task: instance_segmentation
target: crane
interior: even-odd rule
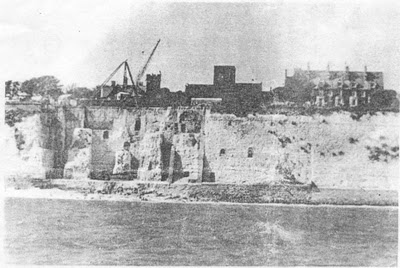
[[[139,72],[136,78],[135,82],[134,82],[129,65],[128,64],[128,60],[123,61],[109,76],[100,86],[101,94],[100,93],[101,98],[107,97],[109,96],[103,96],[103,88],[118,71],[122,66],[124,66],[124,70],[123,83],[122,89],[126,92],[128,88],[128,74],[132,84],[132,89],[130,93],[129,93],[135,100],[136,105],[138,106],[137,97],[138,97],[141,90],[139,87],[139,82],[140,80],[143,76],[156,50],[161,40],[162,39],[159,39],[152,51],[150,55],[145,64]],[[110,92],[110,94],[115,94],[119,92],[117,92]],[[124,101],[128,100],[125,97]]]
[[[125,60],[117,67],[101,85],[99,90],[103,90],[103,88],[109,81],[117,72],[123,65],[124,67],[123,86],[123,90],[126,90],[128,86],[128,73],[132,84],[132,90],[131,95],[135,98],[135,102],[137,106],[137,101],[136,96],[137,98],[138,94],[137,88],[134,82],[127,60]],[[102,96],[102,94],[101,93],[101,97],[108,97],[106,96]]]
[[[138,88],[139,82],[139,81],[143,76],[153,56],[161,40],[162,39],[159,39],[152,51],[148,59],[143,67],[139,72],[136,78],[136,85]]]
[[[122,65],[127,64],[127,60],[124,61],[113,71],[101,85],[100,87],[102,88],[102,87],[106,85],[109,81],[116,73],[122,66]],[[124,68],[126,69],[126,65]],[[125,71],[124,74],[125,76]],[[125,83],[125,78],[124,81]]]

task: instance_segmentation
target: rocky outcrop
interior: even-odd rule
[[[139,180],[150,181],[161,180],[163,167],[162,164],[162,153],[161,148],[163,141],[163,135],[159,133],[146,133],[143,138],[140,144],[138,152],[139,156],[140,156],[139,161],[138,176]]]
[[[307,116],[265,115],[250,116],[246,118],[238,118],[232,115],[211,114],[206,120],[205,148],[205,158],[209,165],[210,172],[214,172],[216,181],[222,183],[261,183],[273,180],[290,179],[307,183],[313,180],[319,187],[332,188],[397,189],[397,182],[399,175],[398,147],[399,131],[398,114],[393,113],[370,115],[364,115],[356,120],[352,118],[350,113],[344,112],[325,116],[321,115]]]
[[[92,146],[92,130],[83,128],[76,128],[73,135],[73,142],[68,152],[68,161],[65,166],[64,171],[64,178],[69,179],[89,179],[91,170]]]
[[[371,189],[397,189],[397,180],[399,176],[399,134],[398,114],[392,113],[360,116],[356,118],[347,112],[334,113],[330,115],[301,116],[297,115],[251,115],[244,119],[232,115],[210,114],[200,110],[184,108],[166,108],[123,109],[108,107],[75,107],[57,109],[56,117],[54,110],[33,114],[16,121],[14,126],[7,128],[8,154],[16,163],[14,171],[8,166],[9,174],[21,174],[20,165],[30,176],[45,177],[52,168],[65,169],[65,177],[87,178],[88,170],[112,173],[115,153],[121,149],[124,142],[128,140],[131,144],[130,150],[135,162],[133,167],[141,181],[160,181],[169,178],[170,182],[211,182],[233,184],[260,184],[278,181],[309,184],[313,180],[320,188]],[[86,129],[91,131],[92,143],[84,148],[73,147],[77,140],[76,133],[77,129]]]
[[[2,155],[5,159],[3,159],[2,163],[7,163],[3,165],[2,170],[7,177],[45,178],[48,171],[53,168],[54,158],[54,151],[52,150],[51,143],[49,140],[50,133],[49,129],[45,127],[46,116],[36,113],[38,114],[28,115],[15,122],[12,127],[4,127],[4,143]],[[51,118],[51,114],[47,116]]]
[[[187,181],[197,181],[202,175],[202,167],[203,155],[201,155],[199,138],[200,134],[196,133],[183,133],[174,136],[173,142],[175,150],[175,164],[175,168],[174,172],[179,174],[181,178],[185,177]],[[178,166],[180,168],[176,168]]]

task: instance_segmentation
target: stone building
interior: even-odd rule
[[[165,87],[161,87],[161,73],[159,74],[155,74],[147,75],[146,80],[146,90],[143,94],[139,100],[140,107],[170,107],[187,106],[189,102],[185,94],[181,91],[174,92]]]
[[[161,72],[158,74],[147,74],[146,77],[146,92],[151,92],[156,91],[161,89]]]
[[[116,83],[116,81],[111,81],[111,85],[97,86],[97,93],[95,98],[113,100],[115,99],[118,100],[121,98],[121,94],[129,94],[133,91],[132,85],[128,85],[124,86]],[[154,95],[160,92],[161,86],[161,73],[159,74],[147,74],[146,79],[146,85],[144,88],[140,87],[143,91],[149,94]]]
[[[371,101],[372,96],[376,91],[384,90],[383,77],[383,72],[368,72],[366,65],[363,71],[350,71],[348,66],[342,71],[331,71],[328,66],[327,70],[310,70],[309,66],[307,70],[295,69],[293,76],[288,76],[285,70],[285,90],[292,90],[296,94],[303,93],[313,106],[320,107],[354,107],[362,105],[368,105]]]
[[[180,91],[176,92],[172,92],[167,88],[161,86],[161,72],[158,74],[147,74],[145,85],[140,84],[137,88],[139,92],[139,96],[136,97],[136,100],[124,101],[125,98],[132,93],[133,89],[132,85],[128,85],[124,86],[116,83],[116,81],[111,81],[111,85],[98,86],[95,98],[97,100],[93,100],[86,102],[82,102],[86,105],[104,105],[117,107],[122,105],[121,100],[124,100],[123,105],[129,107],[129,106],[138,107],[155,107],[186,106],[190,103],[184,93]]]
[[[261,99],[262,89],[262,83],[236,83],[236,70],[235,66],[214,66],[214,77],[212,85],[208,84],[187,84],[185,88],[185,92],[188,98],[188,99],[197,98],[222,98],[223,103],[229,102],[234,103],[245,96],[250,95],[258,99]]]

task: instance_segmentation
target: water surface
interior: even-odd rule
[[[72,200],[7,198],[5,204],[6,234],[6,248],[8,263],[15,264],[62,265],[221,265],[290,265],[393,266],[397,266],[398,236],[398,207],[362,207],[290,206],[220,204],[202,204],[123,202]]]

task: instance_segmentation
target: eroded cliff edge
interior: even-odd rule
[[[72,181],[80,180],[94,182],[92,175],[112,171],[115,152],[119,150],[123,141],[131,142],[131,152],[135,159],[136,176],[133,182],[157,182],[170,184],[210,184],[231,185],[229,189],[235,189],[241,185],[272,185],[282,183],[296,187],[296,183],[302,183],[306,186],[313,182],[321,189],[343,189],[358,191],[397,191],[397,180],[399,176],[398,149],[398,113],[381,113],[354,118],[349,112],[341,112],[330,115],[301,116],[297,115],[251,115],[242,119],[232,115],[213,114],[204,109],[176,108],[121,109],[109,107],[89,107],[67,108],[60,107],[53,110],[44,111],[36,108],[30,113],[25,114],[11,125],[6,126],[6,148],[10,161],[6,173],[10,185],[36,179],[57,181],[62,178]],[[14,107],[7,107],[9,111],[19,111]],[[83,143],[81,139],[81,130],[85,133]],[[331,193],[332,200],[336,195]]]

